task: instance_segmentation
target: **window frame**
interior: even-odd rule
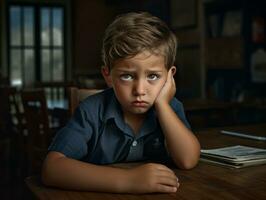
[[[10,85],[12,81],[11,78],[11,51],[14,47],[11,43],[10,10],[12,6],[17,6],[22,8],[27,7],[32,7],[34,15],[33,17],[34,21],[34,32],[33,30],[34,43],[33,48],[34,60],[35,80],[33,80],[33,83],[40,82],[42,81],[41,74],[42,68],[41,51],[43,48],[41,45],[41,37],[40,33],[41,25],[41,8],[47,8],[52,10],[54,8],[58,8],[62,9],[62,39],[62,47],[58,48],[54,46],[49,47],[50,55],[54,53],[50,49],[54,50],[59,49],[63,51],[63,72],[62,76],[64,77],[62,81],[66,81],[68,77],[67,78],[68,72],[67,59],[67,55],[70,55],[67,51],[69,45],[67,42],[67,38],[69,38],[67,30],[68,30],[67,23],[67,13],[69,10],[64,3],[38,3],[16,2],[8,2],[6,6],[6,34],[7,32],[6,39],[6,44],[7,52],[6,50],[7,60],[7,73]],[[25,69],[25,62],[23,62],[22,71],[22,82],[21,87],[25,87],[25,75],[24,77]],[[21,50],[22,60],[23,58],[23,54],[25,49],[27,49],[27,45],[22,44],[15,47]],[[51,65],[50,70],[52,70],[53,61],[51,58],[50,61]],[[20,33],[22,38],[24,33]],[[23,23],[21,29],[23,32]]]

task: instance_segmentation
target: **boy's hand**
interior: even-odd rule
[[[156,164],[148,163],[150,164],[145,164],[135,168],[129,169],[129,176],[128,189],[130,193],[151,193],[156,192],[167,193],[176,192],[178,187],[179,187],[179,183],[177,178],[173,171],[165,166],[160,164]]]
[[[176,70],[175,66],[172,66],[169,70],[168,72],[167,79],[165,83],[157,97],[155,101],[155,105],[158,104],[156,105],[163,103],[169,103],[169,102],[174,96],[176,91],[175,80],[174,81],[173,75],[175,74]]]

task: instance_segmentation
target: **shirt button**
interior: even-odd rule
[[[138,143],[135,139],[132,144],[133,147],[137,146]]]

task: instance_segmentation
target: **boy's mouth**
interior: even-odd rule
[[[147,107],[148,106],[148,102],[144,101],[133,101],[132,104],[134,107]]]

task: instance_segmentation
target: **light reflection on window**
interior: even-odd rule
[[[41,46],[49,46],[50,44],[50,30],[51,32],[50,27],[50,9],[46,8],[42,8],[44,9],[41,9]]]
[[[11,41],[11,45],[21,45],[21,19],[20,21],[21,15],[21,8],[16,6],[12,6],[10,10],[10,25]]]
[[[31,49],[27,49],[24,51],[25,67],[24,71],[26,72],[24,76],[25,76],[25,86],[30,86],[34,84],[35,76],[34,60],[35,56],[34,55],[34,51]]]
[[[42,58],[41,70],[42,74],[41,79],[43,81],[64,81],[64,58],[63,49],[64,51],[63,42],[63,10],[60,8],[52,8],[48,7],[41,9],[41,36],[42,40],[41,45],[42,50],[41,51],[43,55]]]
[[[33,8],[29,7],[25,7],[24,10],[24,39],[25,45],[30,46],[34,45],[34,26],[33,22],[34,24],[33,13]]]
[[[62,46],[63,42],[62,31],[63,33],[63,23],[62,25],[63,21],[63,16],[62,9],[53,9],[53,45],[56,46]]]
[[[56,81],[62,81],[63,79],[63,51],[61,50],[54,50],[53,55],[53,79]]]
[[[42,78],[41,76],[43,82],[44,81],[49,81],[51,80],[50,63],[51,63],[50,60],[51,59],[50,56],[50,50],[42,50],[42,54],[41,52],[42,58],[41,56],[42,60],[41,65],[42,72],[41,70],[42,74],[41,72]]]
[[[11,50],[11,58],[14,58],[11,61],[11,69],[12,67],[11,74],[11,84],[15,86],[20,86],[22,83],[22,77],[21,60],[22,60],[21,57],[21,50]]]

